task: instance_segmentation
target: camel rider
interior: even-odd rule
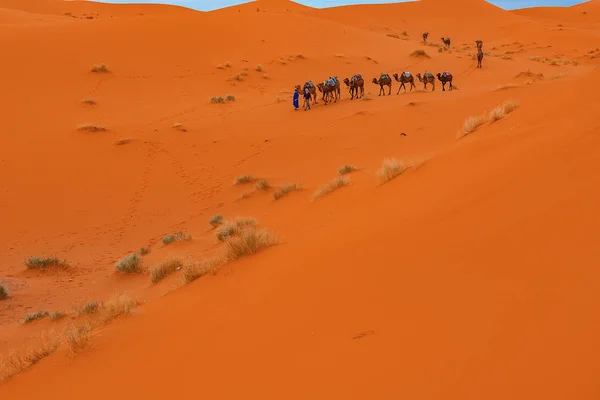
[[[304,93],[304,111],[305,111],[311,108],[310,104],[311,96],[310,92],[308,88],[305,88]]]

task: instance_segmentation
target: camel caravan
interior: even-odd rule
[[[453,88],[453,75],[448,71],[435,74],[425,71],[422,76],[420,72],[414,76],[408,71],[403,71],[401,74],[395,73],[391,76],[386,73],[381,73],[379,78],[373,78],[372,83],[380,87],[378,96],[385,95],[387,87],[387,95],[391,95],[393,81],[392,76],[396,82],[400,83],[397,93],[397,96],[403,88],[405,93],[408,91],[412,92],[415,87],[415,78],[424,85],[424,90],[427,90],[427,85],[431,85],[431,91],[435,91],[436,79],[442,84],[442,91],[446,91],[445,87],[447,83],[451,92]],[[297,93],[303,94],[307,107],[304,109],[310,109],[310,103],[317,104],[317,91],[321,93],[323,102],[326,105],[331,102],[337,103],[341,96],[341,83],[335,75],[322,82],[315,84],[311,81],[305,82],[303,86],[296,85],[295,89]],[[347,86],[351,97],[350,100],[358,99],[364,97],[364,87],[365,81],[361,74],[356,74],[349,78],[344,78],[342,82]],[[477,68],[482,68],[483,52],[482,48],[483,44],[483,40],[476,40],[477,52]],[[446,47],[450,48],[451,41],[449,37],[441,38]],[[422,33],[423,42],[426,44],[429,32]],[[411,90],[407,90],[406,84],[408,84]]]

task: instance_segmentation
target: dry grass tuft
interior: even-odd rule
[[[9,294],[7,288],[6,290],[5,286],[0,284],[0,300],[4,300],[4,299],[8,298]]]
[[[298,191],[302,190],[300,186],[296,184],[288,184],[284,185],[278,190],[273,195],[275,200],[279,200],[279,199],[293,191]]]
[[[94,326],[98,326],[102,324],[105,324],[123,315],[129,314],[136,308],[139,303],[129,295],[124,293],[118,295],[103,303],[103,304],[98,313],[98,319]]]
[[[156,268],[151,271],[151,281],[154,285],[159,282],[165,278],[170,274],[182,268],[183,264],[181,260],[173,259],[171,260],[167,260],[158,265]]]
[[[415,57],[419,57],[430,58],[430,57],[425,51],[421,49],[416,49],[418,50],[414,50],[411,54],[410,52],[410,56]]]
[[[88,105],[92,105],[92,106],[97,104],[97,102],[95,100],[91,99],[87,98],[89,99],[85,99],[81,102],[84,104]]]
[[[205,260],[197,261],[187,264],[183,268],[182,279],[185,284],[189,283],[193,281],[211,273],[216,273],[219,269],[223,263],[219,259],[215,258]]]
[[[30,347],[20,352],[12,351],[6,356],[0,356],[0,382],[3,382],[24,371],[33,365],[52,354],[58,349],[60,342],[56,336],[52,334],[48,335],[44,331],[41,336],[40,343],[34,347]]]
[[[175,234],[170,234],[163,237],[162,241],[165,246],[174,242],[179,241],[190,241],[192,238],[191,234],[182,232],[179,232]]]
[[[83,131],[94,132],[100,132],[108,130],[103,126],[91,124],[81,124],[77,126],[77,130]]]
[[[260,64],[256,66],[255,69],[258,72],[262,72],[263,70],[262,64],[261,66]]]
[[[270,231],[263,229],[257,231],[253,226],[252,228],[245,230],[239,235],[226,242],[225,249],[225,257],[227,261],[232,261],[240,258],[246,255],[250,255],[255,253],[261,249],[277,244],[278,240]]]
[[[230,94],[226,96],[225,99],[227,101],[235,101],[236,99],[234,95],[233,95]]]
[[[36,269],[45,270],[52,267],[67,268],[68,266],[66,260],[61,261],[57,258],[53,257],[49,258],[30,257],[30,258],[24,261],[25,266],[30,269]]]
[[[463,127],[462,132],[463,136],[469,134],[473,132],[479,127],[483,125],[488,121],[487,116],[483,115],[479,115],[481,116],[471,116],[466,119],[463,125]]]
[[[65,313],[64,313],[60,311],[55,311],[55,312],[50,314],[49,317],[50,320],[55,321],[63,318],[64,316],[65,318]]]
[[[225,99],[221,96],[213,96],[210,101],[212,102],[210,103],[216,104],[221,103],[225,103]]]
[[[100,65],[96,65],[92,68],[92,72],[99,72],[103,73],[110,72],[108,68],[105,64],[98,64]]]
[[[146,247],[142,247],[141,249],[140,247],[140,253],[142,256],[146,255],[150,252],[150,248]]]
[[[346,164],[339,168],[338,167],[338,172],[340,175],[344,175],[355,171],[358,169],[355,165],[350,164]]]
[[[220,215],[215,215],[209,220],[209,224],[216,228],[217,227],[223,224],[223,222],[224,218]]]
[[[490,111],[488,119],[490,123],[495,122],[503,118],[508,114],[512,112],[518,108],[519,104],[514,101],[505,101],[504,103],[496,107]]]
[[[386,159],[382,162],[382,166],[377,170],[377,175],[381,183],[384,183],[398,176],[408,169],[410,167],[397,159],[391,158],[393,159]]]
[[[240,176],[235,179],[233,183],[235,185],[241,184],[250,183],[254,182],[256,179],[254,176],[250,175],[243,175],[245,176]]]
[[[136,253],[132,253],[119,260],[115,265],[115,270],[119,272],[128,273],[134,273],[141,272],[141,259]]]
[[[49,317],[50,314],[46,311],[38,311],[38,312],[31,314],[26,314],[22,322],[23,324],[27,324],[39,319],[42,319],[46,317]]]
[[[349,178],[343,176],[339,176],[329,183],[322,186],[313,194],[312,199],[314,200],[329,194],[338,189],[349,184],[350,182]]]
[[[97,301],[90,301],[83,305],[83,306],[76,309],[79,315],[83,315],[96,313],[99,309],[100,305]]]
[[[265,180],[263,179],[261,180],[255,184],[255,188],[258,190],[268,190],[270,187],[269,183]]]
[[[229,240],[232,237],[241,233],[246,229],[254,227],[256,224],[256,219],[249,217],[240,217],[242,218],[237,218],[231,221],[228,221],[223,225],[217,229],[216,235],[218,240],[223,241]]]
[[[89,323],[84,323],[82,324],[73,325],[66,329],[65,336],[65,341],[69,349],[72,356],[76,355],[78,353],[87,346],[88,342],[91,337],[91,332],[94,326]]]

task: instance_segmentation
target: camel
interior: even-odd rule
[[[343,82],[348,86],[351,96],[351,100],[353,100],[355,92],[357,98],[364,96],[364,80],[360,74],[355,74],[351,79],[345,78]]]
[[[452,91],[452,80],[453,78],[451,73],[447,72],[443,72],[442,74],[438,73],[437,75],[438,79],[442,82],[442,90],[445,91],[445,84],[449,82],[449,90]]]
[[[416,78],[422,83],[424,83],[424,88],[426,91],[426,86],[428,83],[432,85],[433,88],[432,91],[435,91],[435,76],[431,73],[426,71],[422,78],[420,73],[417,73]]]
[[[444,38],[442,37],[441,39],[448,49],[450,48],[450,46],[451,42],[449,36],[448,38]]]
[[[317,89],[313,82],[311,81],[306,81],[301,89],[301,85],[296,85],[295,89],[296,88],[299,92],[302,96],[304,93],[304,89],[308,89],[314,104],[317,104],[317,92],[316,94]]]
[[[482,61],[484,54],[481,48],[478,49],[477,58],[477,68],[482,68]]]
[[[339,96],[340,87],[339,85],[339,81],[337,81],[332,78],[327,80],[323,83],[318,83],[317,86],[318,90],[323,93],[323,100],[327,106],[329,96],[333,97],[333,101],[336,102]],[[336,96],[336,92],[339,94]]]
[[[381,96],[382,92],[385,96],[384,86],[389,86],[389,91],[388,95],[391,95],[392,80],[388,74],[381,74],[380,78],[379,79],[375,78],[374,77],[372,83],[380,85],[380,91],[378,96]]]
[[[429,32],[425,32],[422,34],[423,42],[424,43],[428,42],[427,41],[427,37],[428,39]]]
[[[404,87],[405,93],[406,91],[405,83],[410,83],[411,87],[411,92],[415,86],[414,81],[414,77],[409,73],[411,72],[402,72],[402,73],[399,77],[397,73],[393,74],[393,75],[396,80],[397,81],[401,83],[401,84],[398,90],[397,94],[399,94],[401,88]]]

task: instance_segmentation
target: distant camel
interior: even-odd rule
[[[379,96],[381,96],[382,92],[385,96],[384,86],[388,86],[389,87],[389,91],[388,95],[392,94],[391,93],[392,81],[391,77],[387,74],[381,74],[380,78],[379,79],[375,78],[374,77],[372,83],[380,85],[380,89]]]
[[[427,41],[427,37],[428,39],[429,32],[425,32],[422,34],[423,42],[426,43]]]
[[[451,73],[447,72],[443,72],[442,74],[438,73],[437,75],[438,79],[442,82],[442,90],[445,91],[445,84],[449,82],[449,89],[451,92],[453,87],[452,85],[452,81],[453,77]]]
[[[353,100],[355,92],[357,98],[364,96],[364,80],[360,74],[355,74],[351,79],[345,78],[343,82],[348,86],[351,96],[351,100]]]
[[[435,91],[435,76],[430,72],[426,71],[422,78],[420,73],[417,73],[417,79],[422,83],[424,83],[424,88],[426,91],[426,86],[428,83],[432,85],[433,88],[432,91]]]
[[[450,47],[451,42],[449,37],[447,38],[443,38],[442,36],[441,40],[443,41],[447,48],[451,48]]]
[[[397,81],[401,83],[399,88],[397,94],[399,94],[401,88],[404,87],[405,93],[406,91],[405,83],[410,83],[411,87],[410,88],[411,92],[415,86],[414,81],[414,77],[409,73],[411,72],[402,72],[402,73],[399,77],[397,73],[393,74],[393,75],[396,80]]]
[[[339,90],[339,81],[337,84],[337,89],[335,83],[332,84],[333,80],[328,80],[323,83],[318,83],[317,86],[318,90],[323,93],[323,100],[327,106],[328,101],[331,101],[327,99],[331,96],[332,97],[334,102],[338,102],[337,101],[336,91]]]
[[[317,89],[313,82],[311,81],[306,81],[301,89],[300,85],[296,85],[296,88],[303,96],[305,89],[308,89],[311,97],[313,101],[313,104],[317,104],[317,92],[316,94]]]
[[[482,68],[482,61],[484,54],[481,48],[478,49],[477,57],[477,61],[478,63],[477,68]]]

